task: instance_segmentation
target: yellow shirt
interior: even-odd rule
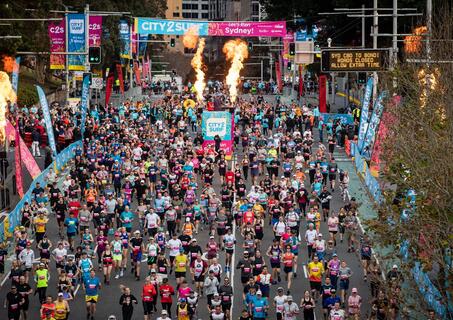
[[[187,262],[188,260],[187,255],[183,254],[181,255],[177,255],[175,258],[175,271],[178,272],[186,272],[187,268]]]
[[[322,274],[324,273],[324,268],[323,263],[318,261],[317,263],[316,263],[312,261],[308,264],[309,278],[310,281],[321,282],[322,278]]]
[[[34,219],[34,223],[36,227],[36,232],[40,232],[41,233],[46,231],[46,224],[48,221],[48,219],[44,217],[42,218],[39,217],[39,216]]]
[[[55,319],[59,320],[60,319],[66,319],[67,314],[67,310],[65,301],[61,301],[60,303],[57,299],[57,301],[55,301]]]

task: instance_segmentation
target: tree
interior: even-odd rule
[[[441,301],[446,305],[453,293],[451,286],[453,275],[451,271],[451,250],[453,246],[453,164],[450,157],[453,152],[453,64],[443,62],[452,60],[453,44],[453,11],[450,4],[435,9],[429,54],[424,36],[420,38],[419,51],[405,56],[405,60],[400,62],[396,70],[383,79],[383,88],[401,96],[401,103],[385,106],[396,121],[387,125],[389,132],[382,144],[382,152],[385,168],[383,178],[387,184],[396,187],[385,190],[386,198],[380,209],[381,216],[379,220],[369,224],[375,236],[377,246],[395,248],[387,257],[399,261],[404,274],[408,275],[415,262],[420,261],[424,271],[428,272],[433,283],[439,290],[442,296]],[[415,311],[422,312],[425,305],[413,299],[402,298],[400,308],[409,307]],[[411,204],[405,193],[412,188],[416,193],[415,207]],[[400,248],[406,241],[408,245],[408,254],[406,259],[400,255]],[[418,296],[418,290],[403,290],[403,294]],[[418,63],[409,62],[409,59],[429,59],[429,63],[422,61]],[[394,76],[397,81],[397,88],[392,87]],[[410,275],[405,278],[410,282]]]

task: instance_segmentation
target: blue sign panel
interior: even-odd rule
[[[174,35],[184,35],[188,31],[190,27],[194,26],[198,26],[198,36],[208,36],[208,21],[196,21],[174,20],[167,20],[147,18],[135,18],[135,30],[140,34],[151,34]]]

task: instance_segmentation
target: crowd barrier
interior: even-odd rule
[[[67,147],[58,154],[50,166],[43,170],[40,175],[35,178],[32,182],[28,190],[17,204],[15,208],[9,213],[7,218],[0,225],[0,242],[9,237],[8,235],[12,234],[17,226],[19,226],[21,221],[21,211],[23,207],[25,202],[30,202],[32,198],[32,192],[38,182],[43,188],[47,183],[47,177],[49,173],[49,170],[57,169],[59,172],[75,155],[75,150],[78,148],[82,148],[82,141],[76,141]]]
[[[439,315],[445,319],[447,319],[447,314],[452,312],[452,306],[448,305],[448,313],[447,311],[447,307],[441,302],[442,296],[437,288],[434,286],[427,273],[422,270],[421,267],[420,262],[416,261],[415,265],[412,269],[412,275],[414,280],[417,284],[420,292],[424,297],[425,302]],[[364,158],[360,154],[357,144],[350,142],[350,156],[354,158],[354,162],[358,175],[362,177],[369,193],[378,205],[383,200],[380,186],[376,178],[372,175]]]

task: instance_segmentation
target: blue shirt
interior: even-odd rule
[[[78,220],[77,218],[71,217],[73,218],[69,217],[65,219],[64,224],[67,228],[67,233],[75,233],[77,232]]]
[[[266,318],[265,306],[269,305],[268,304],[267,299],[263,298],[260,299],[256,298],[253,301],[252,299],[253,309],[253,317],[256,318]]]
[[[94,296],[98,295],[98,291],[100,283],[99,279],[96,277],[92,278],[90,277],[86,279],[85,278],[84,285],[85,283],[86,295],[89,296]]]
[[[121,218],[124,222],[123,221],[123,226],[127,228],[132,227],[132,221],[134,217],[134,214],[132,212],[128,211],[123,211],[121,214]]]

